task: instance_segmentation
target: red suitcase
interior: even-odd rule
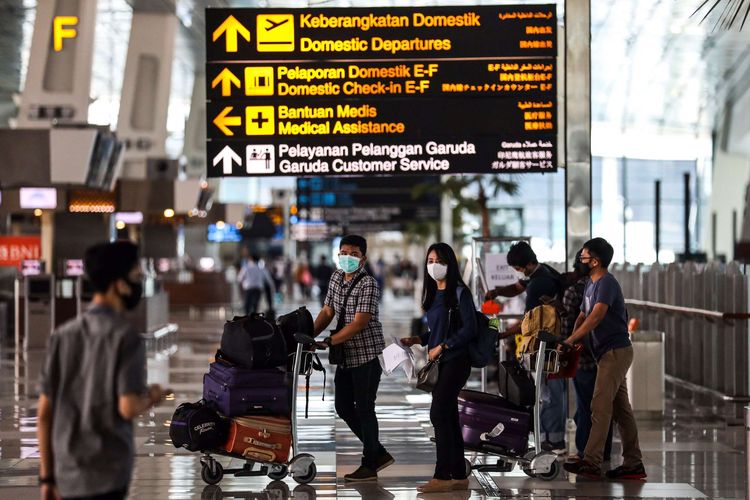
[[[460,422],[465,446],[469,449],[521,456],[527,451],[529,434],[533,425],[533,415],[526,409],[513,404],[502,397],[476,391],[464,390],[460,392],[458,401]]]
[[[263,462],[284,463],[288,461],[292,440],[290,419],[285,417],[236,417],[231,420],[228,440],[224,447],[227,452],[249,459]]]

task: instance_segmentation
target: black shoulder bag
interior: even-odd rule
[[[346,324],[346,307],[352,292],[361,279],[362,279],[367,275],[363,272],[353,280],[345,296],[341,311],[336,311],[338,317],[336,329],[331,332],[331,337],[333,338],[335,334],[344,328]],[[329,352],[328,359],[331,364],[341,364],[345,361],[344,343],[329,346]]]

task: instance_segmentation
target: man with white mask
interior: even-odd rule
[[[361,466],[354,472],[344,476],[346,481],[369,481],[377,479],[377,472],[392,464],[394,460],[379,441],[379,432],[375,403],[382,371],[378,357],[385,347],[382,326],[378,319],[379,291],[376,280],[365,271],[367,243],[363,236],[349,235],[341,239],[339,254],[339,268],[331,277],[323,308],[316,318],[314,331],[316,336],[328,327],[334,316],[338,315],[337,329],[318,346],[332,348],[343,345],[343,358],[337,367],[335,375],[335,410],[363,444],[363,454]]]

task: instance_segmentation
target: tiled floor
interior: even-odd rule
[[[137,464],[131,490],[131,499],[219,499],[223,498],[260,499],[366,498],[371,500],[408,499],[417,497],[415,486],[431,477],[434,461],[434,446],[430,441],[429,396],[414,390],[402,375],[384,377],[377,401],[382,441],[397,460],[395,465],[383,471],[378,482],[350,486],[342,478],[359,464],[359,442],[334,415],[330,374],[323,401],[323,378],[318,372],[312,377],[309,419],[304,419],[304,391],[298,396],[300,451],[315,454],[318,476],[310,485],[299,485],[290,478],[273,482],[264,477],[225,477],[218,486],[206,486],[200,478],[199,455],[174,448],[169,441],[166,423],[178,402],[200,399],[201,380],[219,339],[223,311],[212,314],[174,314],[174,319],[180,326],[178,349],[170,356],[150,356],[149,378],[173,388],[177,397],[137,420]],[[647,482],[594,482],[565,477],[549,482],[531,479],[518,470],[506,474],[474,472],[470,492],[424,495],[434,499],[512,498],[744,498],[746,478],[743,429],[736,417],[741,408],[668,384],[667,417],[662,421],[640,422],[640,437],[649,478]],[[35,437],[36,409],[34,382],[43,353],[31,353],[24,362],[6,347],[0,360],[0,499],[29,499],[38,495],[37,484],[38,449]],[[412,309],[409,300],[390,300],[383,305],[382,317],[387,336],[406,336]],[[467,454],[467,458],[480,462],[488,458]],[[229,460],[221,457],[221,462],[229,466]],[[310,308],[314,313],[319,309],[311,304]]]

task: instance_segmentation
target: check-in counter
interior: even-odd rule
[[[197,272],[185,273],[166,276],[163,284],[165,289],[169,292],[169,303],[171,307],[199,307],[224,306],[231,303],[232,298],[231,291],[232,287],[238,285],[227,282],[223,272]]]

